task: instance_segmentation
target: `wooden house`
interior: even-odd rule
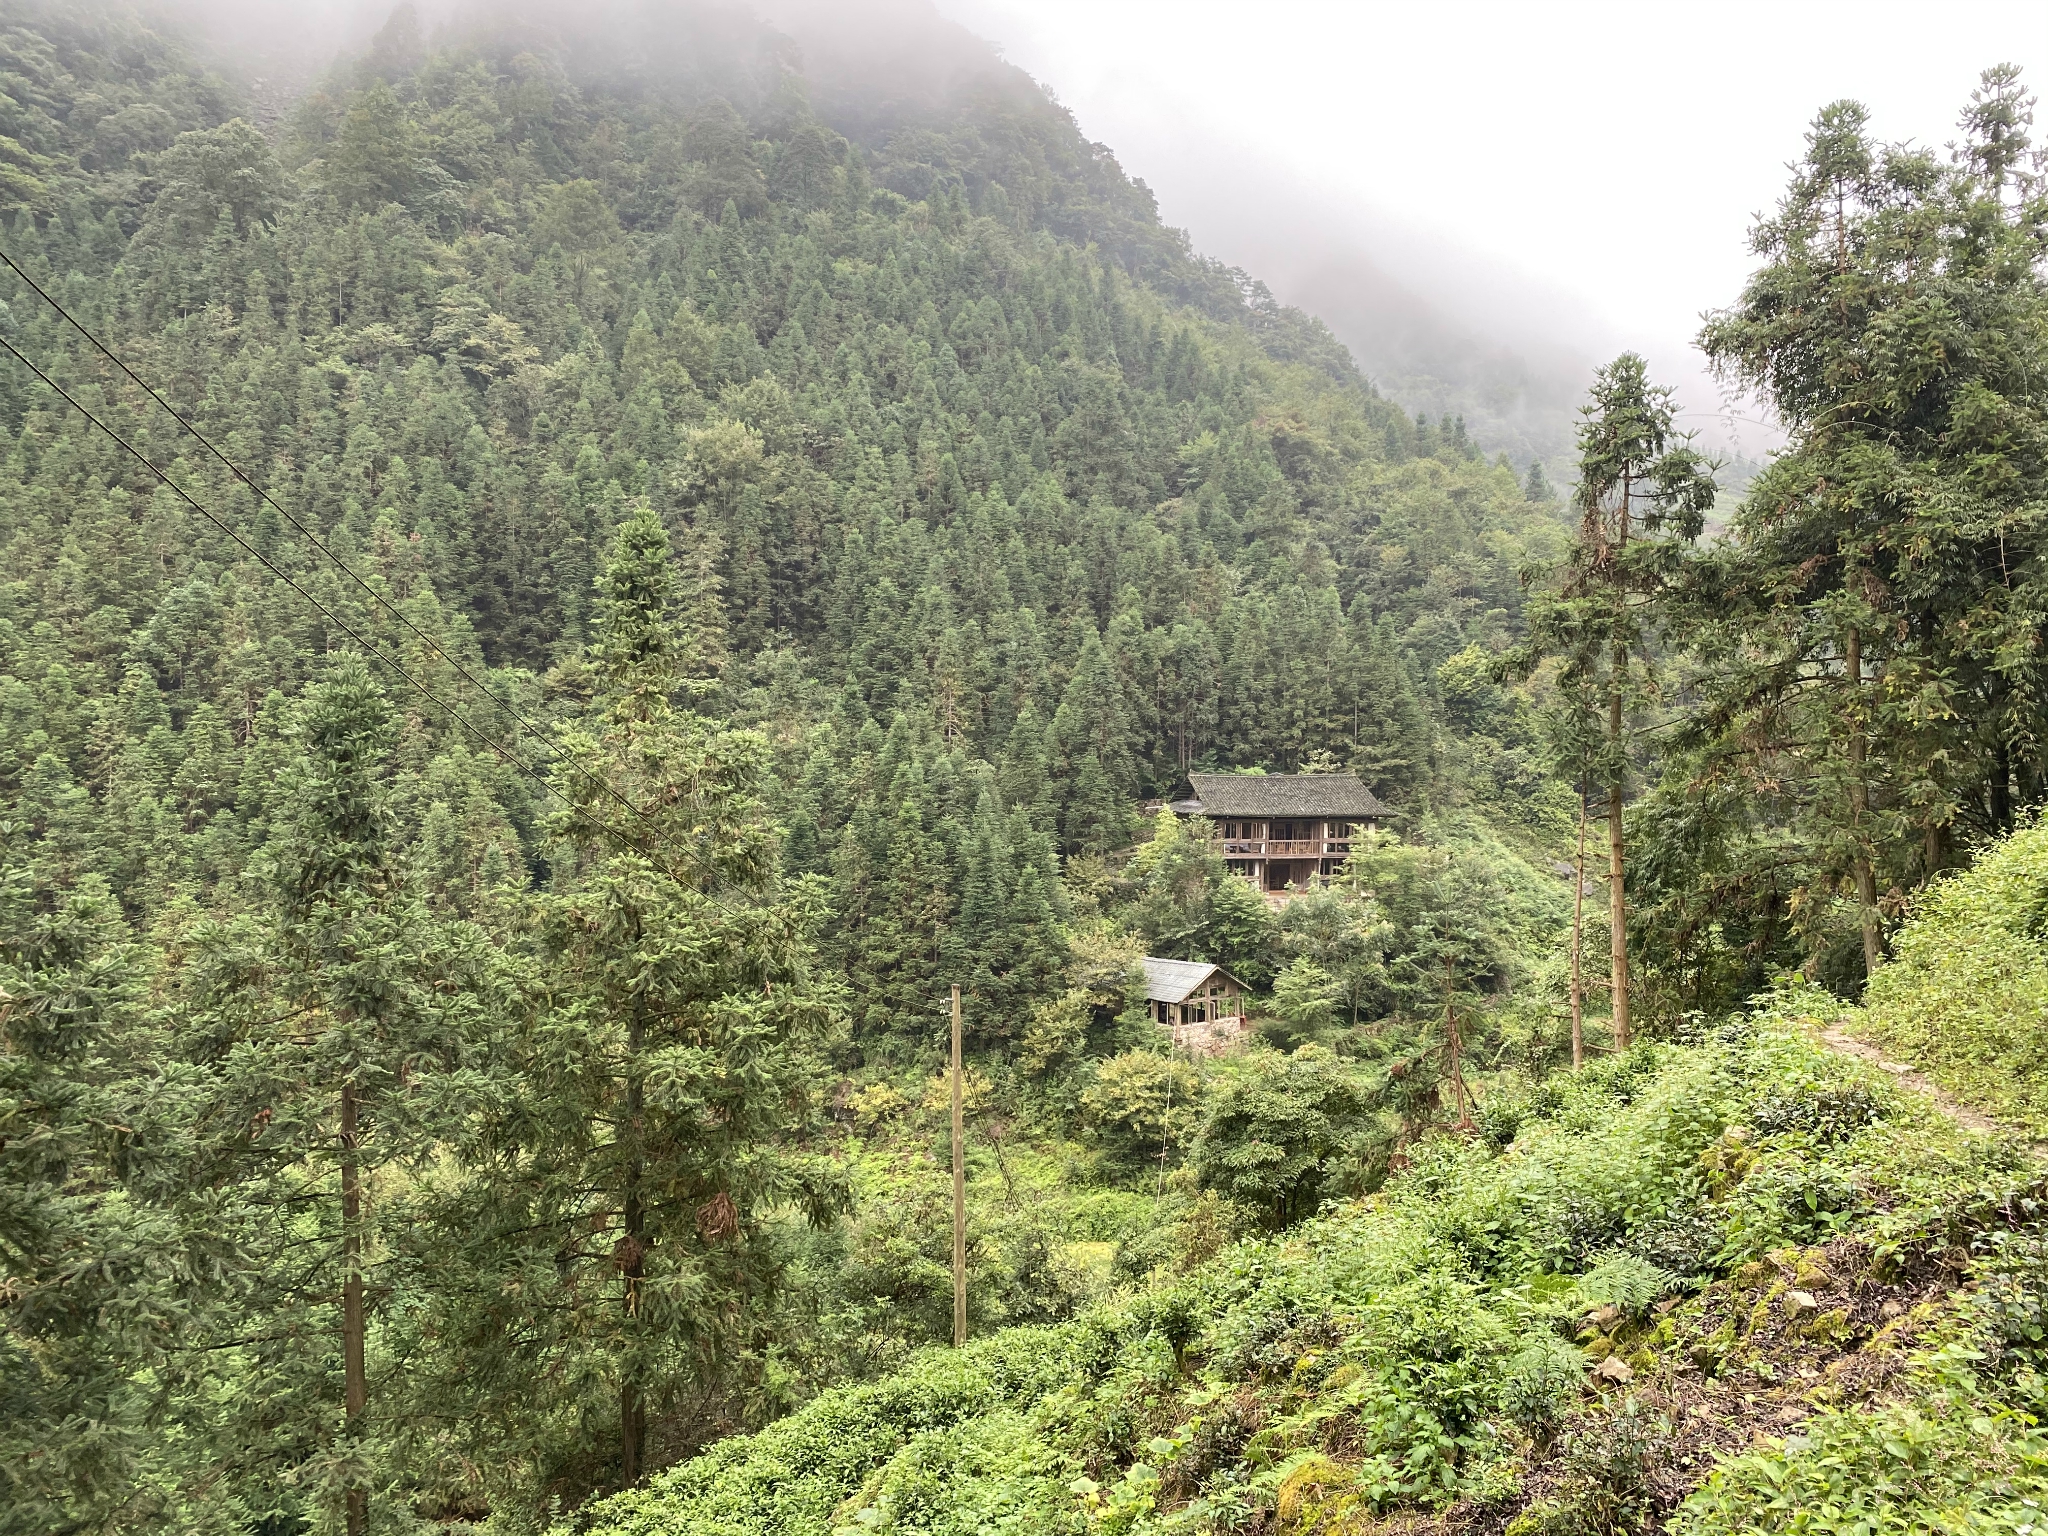
[[[1216,1054],[1237,1041],[1246,1028],[1244,984],[1217,965],[1147,956],[1143,959],[1148,1006],[1154,1021],[1168,1031],[1175,1045],[1203,1054]]]
[[[1227,867],[1268,893],[1307,888],[1314,876],[1336,873],[1361,830],[1375,827],[1391,813],[1364,783],[1351,774],[1279,774],[1191,773],[1192,796],[1170,806],[1181,817],[1205,817],[1213,824]]]

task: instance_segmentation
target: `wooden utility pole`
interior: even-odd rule
[[[955,1348],[964,1345],[967,1337],[964,1143],[962,1059],[962,1008],[960,987],[956,983],[951,990],[951,1105],[953,1204],[953,1244],[952,1251]]]
[[[1455,974],[1453,957],[1446,957],[1446,1011],[1447,1047],[1454,1100],[1457,1110],[1457,1127],[1462,1128],[1469,1127],[1471,1123],[1462,1076],[1461,1057],[1461,1042],[1454,1003]]]
[[[1585,858],[1588,823],[1588,788],[1586,777],[1582,773],[1577,853],[1574,866],[1574,909],[1570,961],[1571,1044],[1573,1071],[1583,1068],[1583,980],[1582,976],[1583,934],[1583,905],[1585,874]]]
[[[367,1404],[367,1380],[365,1364],[365,1316],[362,1271],[362,1222],[357,1099],[353,1079],[344,1079],[340,1091],[340,1124],[343,1282],[342,1307],[344,1383],[344,1421],[348,1435],[360,1443]],[[364,1536],[368,1523],[367,1489],[353,1481],[345,1491],[345,1527],[347,1536]]]

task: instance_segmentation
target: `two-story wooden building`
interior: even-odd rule
[[[1365,784],[1351,774],[1279,774],[1191,773],[1192,796],[1170,805],[1179,816],[1203,816],[1213,823],[1228,867],[1268,893],[1307,888],[1313,876],[1336,873],[1360,831],[1377,826],[1390,812]]]

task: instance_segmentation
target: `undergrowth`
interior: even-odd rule
[[[1893,958],[1875,974],[1854,1024],[1896,1054],[1927,1070],[1942,1085],[2004,1124],[2038,1138],[2048,1138],[2048,1082],[2037,1069],[2048,1046],[2048,825],[2035,824],[1988,848],[1969,869],[1934,886],[1894,937]]]
[[[2007,1529],[2041,1496],[2045,1443],[2032,1423],[2048,1270],[2039,1259],[2032,1167],[2018,1150],[1961,1129],[1881,1076],[1820,1049],[1789,1022],[1815,1002],[1787,993],[1750,1021],[1695,1046],[1649,1045],[1492,1105],[1487,1137],[1426,1141],[1383,1191],[1268,1239],[1239,1243],[1178,1282],[1093,1306],[1067,1323],[997,1332],[958,1351],[929,1351],[884,1381],[827,1392],[795,1415],[585,1511],[575,1524],[611,1536],[707,1536],[713,1533],[1352,1531],[1394,1515],[1529,1536],[1653,1529],[1669,1520],[1687,1534]]]

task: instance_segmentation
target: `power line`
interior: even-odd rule
[[[190,495],[123,436],[95,414],[14,345],[8,337],[0,333],[0,346],[75,410],[138,461],[167,488],[213,524],[385,667],[448,715],[461,728],[509,764],[533,778],[545,792],[558,797],[570,810],[645,855],[649,851],[617,828],[567,798],[540,771],[468,719],[347,623],[222,519]],[[608,792],[618,795],[609,785],[604,785]]]
[[[545,731],[527,719],[515,706],[476,678],[462,662],[447,653],[440,644],[326,545],[317,533],[279,503],[221,451],[192,423],[77,319],[1,248],[0,259],[6,266],[195,439],[236,478],[295,528],[324,556],[376,602],[383,607],[484,696],[490,699],[553,754],[557,750]],[[646,812],[610,784],[577,764],[569,763],[572,770],[646,822]]]

